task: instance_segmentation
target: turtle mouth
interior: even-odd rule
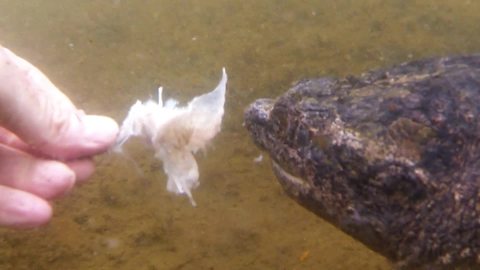
[[[283,187],[291,196],[298,197],[303,194],[307,194],[312,188],[308,182],[302,178],[293,175],[283,168],[275,161],[272,158],[272,164],[273,170],[277,178],[280,182]]]

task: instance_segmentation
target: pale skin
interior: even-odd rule
[[[51,219],[52,211],[50,201],[67,193],[77,184],[89,178],[95,169],[91,157],[107,150],[114,142],[118,132],[118,125],[113,119],[104,116],[88,115],[79,109],[39,70],[31,64],[0,45],[0,226],[12,228],[32,228],[46,224]]]

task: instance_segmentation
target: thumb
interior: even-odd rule
[[[45,154],[57,158],[70,159],[93,155],[105,151],[114,142],[118,129],[118,125],[113,119],[102,116],[86,115],[75,107],[68,97],[58,90],[42,72],[25,60],[17,56],[7,49],[0,46],[0,124],[16,134],[28,144]]]

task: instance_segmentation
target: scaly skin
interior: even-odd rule
[[[396,263],[399,267],[445,268],[457,265],[477,265],[480,258],[480,163],[479,155],[480,127],[478,119],[480,112],[480,55],[420,60],[343,79],[325,78],[301,81],[276,100],[261,99],[250,105],[245,114],[245,124],[256,144],[270,154],[276,176],[288,194],[302,205]]]

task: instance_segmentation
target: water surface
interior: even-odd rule
[[[424,57],[478,52],[480,48],[480,1],[436,0],[375,0],[353,1],[299,0],[231,1],[222,0],[132,1],[117,0],[103,1],[46,0],[14,1],[0,0],[0,43],[26,58],[43,70],[77,105],[89,113],[106,114],[121,122],[134,100],[151,98],[159,85],[164,85],[164,94],[184,101],[214,88],[220,77],[221,67],[227,67],[229,80],[223,129],[205,155],[198,155],[201,186],[193,192],[199,207],[192,208],[187,199],[165,192],[165,178],[159,162],[152,158],[152,151],[138,140],[129,143],[127,151],[139,168],[126,158],[106,154],[97,159],[98,169],[91,181],[55,203],[55,217],[47,227],[31,231],[0,230],[0,269],[332,269],[393,269],[385,259],[291,201],[276,182],[267,159],[258,164],[252,160],[260,154],[241,125],[244,107],[257,98],[277,96],[288,89],[292,82],[308,77],[356,75],[366,70]]]

